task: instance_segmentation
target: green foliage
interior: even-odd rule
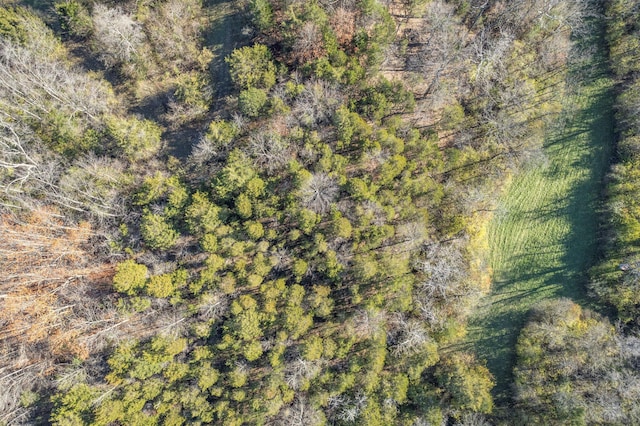
[[[263,225],[259,222],[255,221],[250,221],[245,223],[245,230],[248,237],[252,240],[258,240],[264,236],[264,229]]]
[[[204,114],[209,109],[209,105],[211,101],[211,90],[209,86],[209,82],[206,75],[200,72],[190,72],[192,73],[183,74],[178,81],[176,87],[174,94],[177,99],[191,107],[197,108],[198,115]]]
[[[314,286],[312,294],[309,301],[310,305],[314,310],[314,315],[320,317],[329,317],[333,311],[334,305],[334,301],[329,297],[331,294],[331,288],[327,286]]]
[[[80,118],[70,118],[65,111],[55,110],[46,114],[40,128],[40,133],[42,138],[50,147],[54,151],[64,155],[69,158],[74,158],[83,153],[98,149],[101,136],[100,132],[92,129],[84,129],[84,124]]]
[[[25,16],[29,16],[24,9],[18,8],[0,7],[0,36],[5,37],[12,41],[21,43],[26,41],[28,35],[27,31],[24,27]]]
[[[256,172],[250,159],[241,150],[234,150],[229,155],[225,167],[217,174],[213,185],[214,195],[224,200],[228,200],[232,196],[239,194],[242,189],[255,177]]]
[[[440,385],[443,387],[451,399],[451,406],[458,409],[475,411],[485,413],[490,413],[493,408],[493,400],[490,393],[491,389],[494,385],[493,379],[487,368],[477,363],[473,356],[462,353],[457,353],[441,361],[436,371],[436,376]]]
[[[252,216],[252,205],[251,201],[249,197],[246,193],[241,193],[235,200],[235,206],[236,212],[241,218],[246,219]]]
[[[363,97],[358,103],[359,112],[371,119],[379,121],[388,116],[395,113],[408,112],[412,111],[415,106],[415,101],[412,93],[406,89],[401,82],[397,81],[391,82],[387,80],[383,80],[376,86],[365,89]]]
[[[529,322],[522,331],[518,340],[517,351],[518,359],[514,371],[521,416],[537,424],[621,424],[630,419],[637,419],[640,406],[636,398],[628,399],[633,392],[637,392],[638,371],[623,348],[636,344],[627,341],[625,336],[617,335],[609,322],[598,315],[584,309],[567,299],[559,299],[540,304],[533,309]],[[611,374],[626,378],[620,382]]]
[[[239,131],[238,127],[234,124],[228,121],[218,119],[211,122],[211,123],[205,137],[215,145],[215,146],[223,148],[230,144],[237,135]]]
[[[265,90],[253,87],[249,87],[249,88],[240,92],[238,102],[239,110],[246,116],[254,118],[259,116],[264,110],[267,103],[268,96]]]
[[[55,3],[54,7],[59,19],[62,30],[67,34],[76,37],[86,37],[90,35],[93,29],[93,25],[88,11],[83,4],[76,0],[63,0]]]
[[[133,260],[129,259],[120,263],[116,266],[116,272],[113,279],[113,286],[116,291],[130,295],[135,295],[144,288],[147,280],[148,268],[144,265],[138,264]]]
[[[246,384],[248,377],[247,372],[240,368],[241,367],[237,367],[228,373],[227,378],[230,386],[234,388],[241,388]]]
[[[462,328],[468,297],[477,297],[476,277],[448,278],[447,264],[437,265],[448,279],[442,288],[422,269],[426,242],[461,236],[459,269],[466,270],[469,256],[465,246],[478,206],[462,204],[459,199],[484,191],[475,183],[500,172],[501,146],[491,145],[479,135],[491,126],[475,121],[503,108],[488,101],[502,97],[490,87],[499,76],[484,79],[482,88],[468,77],[463,46],[453,51],[451,69],[442,70],[442,85],[429,92],[421,105],[439,105],[434,110],[408,117],[415,101],[406,81],[387,81],[375,70],[397,30],[386,6],[376,0],[341,4],[252,0],[247,2],[264,43],[235,49],[225,60],[238,93],[237,110],[232,97],[219,98],[211,117],[234,117],[210,122],[202,144],[190,159],[160,159],[161,129],[156,122],[167,126],[167,142],[188,137],[204,124],[190,120],[203,114],[211,105],[206,44],[223,57],[234,44],[242,20],[235,3],[166,0],[136,3],[130,25],[143,27],[133,61],[124,61],[115,76],[117,97],[127,102],[86,120],[59,108],[33,129],[45,146],[75,161],[88,151],[131,160],[126,182],[143,182],[134,194],[121,244],[133,255],[140,234],[146,248],[157,251],[139,256],[163,273],[147,279],[147,268],[130,260],[118,266],[113,288],[132,297],[120,298],[119,310],[133,318],[151,318],[160,328],[140,330],[141,341],[114,341],[107,376],[92,378],[91,400],[77,402],[79,408],[64,412],[63,389],[57,392],[51,421],[67,418],[82,424],[331,424],[401,425],[466,421],[465,412],[491,411],[490,379],[485,368],[446,349],[439,364],[438,346]],[[83,11],[80,0],[69,0],[56,7],[65,31],[72,31]],[[448,3],[426,5],[424,10],[457,22]],[[178,100],[165,115],[157,100],[167,94]],[[501,58],[513,80],[530,82]],[[212,62],[211,79],[224,81],[218,62]],[[522,110],[541,111],[528,105],[509,109],[525,122]],[[430,124],[415,129],[408,118],[423,122],[423,114]],[[424,30],[435,40],[441,28],[429,27]],[[256,134],[275,135],[260,146]],[[456,138],[437,140],[443,128]],[[135,119],[129,111],[138,111],[150,120]],[[447,252],[441,257],[451,262],[458,256]],[[536,86],[533,92],[542,97],[548,91]],[[437,123],[441,106],[445,106],[444,119]],[[527,67],[521,58],[517,68]]]
[[[292,272],[294,276],[298,282],[302,279],[307,272],[308,270],[308,263],[301,259],[299,259],[295,261],[293,265]]]
[[[113,139],[118,150],[128,158],[133,161],[139,161],[148,159],[157,153],[161,145],[161,128],[155,123],[148,120],[140,120],[135,118],[131,118],[112,116],[107,121],[107,133]]]
[[[311,336],[305,343],[302,350],[302,354],[303,358],[309,361],[313,361],[318,359],[322,356],[323,352],[323,342],[321,338],[317,336]]]
[[[141,232],[143,240],[148,247],[154,250],[167,250],[174,246],[179,237],[179,233],[169,224],[163,216],[148,212],[143,215],[141,223]]]
[[[265,32],[271,28],[274,23],[273,15],[273,11],[269,0],[250,0],[249,5],[250,10],[253,15],[253,19],[254,23],[259,30]]]
[[[96,391],[85,384],[81,383],[73,386],[65,393],[56,395],[51,399],[54,407],[51,416],[51,420],[52,424],[62,426],[78,426],[88,424],[91,417],[91,410],[93,406],[93,401],[96,396]]]
[[[331,235],[337,238],[341,238],[346,239],[350,238],[352,234],[353,228],[349,220],[341,215],[339,211],[333,211],[331,214],[331,220],[330,229]]]
[[[215,369],[211,367],[212,366],[208,363],[199,368],[197,378],[198,376],[198,386],[203,390],[207,390],[217,383],[221,374]]]
[[[163,215],[168,218],[172,218],[180,214],[188,200],[189,195],[185,186],[176,175],[168,177],[159,172],[151,176],[146,178],[141,187],[135,195],[135,204],[142,206],[148,206],[153,203],[166,204]]]
[[[347,183],[347,190],[350,194],[355,199],[359,201],[374,201],[376,196],[377,186],[372,183],[368,184],[365,179],[359,178],[351,178]]]
[[[269,90],[275,84],[276,78],[276,68],[272,60],[272,55],[267,46],[260,44],[256,44],[252,46],[247,46],[234,50],[230,56],[224,59],[229,65],[232,81],[241,89],[257,88]]]
[[[184,216],[190,232],[194,235],[200,236],[201,235],[213,233],[220,223],[220,208],[218,207],[210,201],[206,193],[200,192],[198,191],[192,195],[192,200],[189,206],[186,208]]]
[[[145,288],[146,292],[149,296],[161,298],[165,298],[171,296],[175,292],[176,288],[173,278],[172,274],[164,274],[160,275],[151,277],[147,283]]]

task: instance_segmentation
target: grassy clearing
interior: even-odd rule
[[[488,231],[490,250],[490,263],[494,273],[491,294],[483,299],[470,322],[467,341],[481,358],[485,359],[497,382],[494,395],[498,406],[504,406],[511,394],[512,370],[515,360],[515,347],[520,330],[525,325],[528,310],[541,300],[559,297],[568,297],[583,305],[587,303],[585,290],[586,272],[597,254],[599,197],[603,187],[603,179],[607,170],[613,133],[611,80],[606,76],[606,67],[602,58],[596,57],[570,74],[576,83],[564,101],[563,112],[556,126],[549,131],[545,147],[546,161],[531,166],[513,178],[513,182],[501,200]]]

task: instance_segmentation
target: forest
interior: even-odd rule
[[[0,5],[0,307],[0,425],[403,425],[640,424],[640,204],[640,0],[1,0]],[[608,141],[607,173],[593,192],[598,201],[597,256],[580,277],[581,300],[551,295],[528,309],[504,377],[468,342],[470,319],[495,288],[490,235],[491,223],[505,213],[503,199],[524,171],[549,163],[549,132],[562,122],[571,95],[597,56],[611,86],[611,113],[616,134]]]

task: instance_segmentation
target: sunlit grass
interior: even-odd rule
[[[579,81],[563,102],[564,108],[557,125],[549,131],[545,145],[546,160],[532,165],[516,176],[501,200],[489,228],[490,264],[494,272],[491,294],[482,300],[470,322],[467,342],[471,344],[480,358],[485,359],[497,382],[494,395],[499,405],[503,405],[511,395],[512,371],[515,360],[515,347],[518,335],[526,320],[529,309],[542,300],[560,297],[568,297],[581,304],[586,304],[586,272],[597,254],[599,201],[608,164],[613,137],[611,81],[603,73],[604,65],[595,61],[574,72]]]

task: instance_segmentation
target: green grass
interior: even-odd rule
[[[548,130],[544,150],[547,160],[531,166],[516,175],[500,202],[489,228],[490,264],[494,272],[491,294],[482,300],[470,321],[467,343],[472,346],[479,358],[484,359],[496,380],[494,395],[498,408],[506,406],[513,393],[511,386],[516,344],[519,333],[526,321],[528,312],[533,305],[545,299],[567,297],[583,305],[588,303],[585,286],[588,270],[598,253],[599,201],[610,156],[610,149],[613,141],[612,84],[606,73],[606,67],[601,58],[595,57],[581,68],[572,71],[570,77],[577,82],[563,101],[563,111],[556,126]]]

